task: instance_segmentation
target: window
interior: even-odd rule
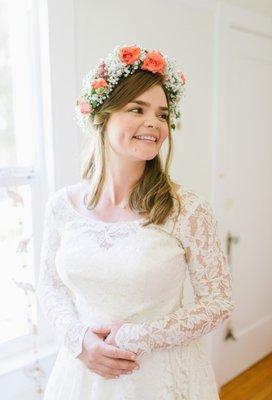
[[[42,158],[39,152],[42,108],[40,92],[40,80],[39,47],[37,43],[38,33],[37,2],[33,0],[0,0],[0,156],[0,251],[1,257],[0,280],[0,351],[1,357],[5,357],[33,346],[33,335],[36,331],[38,323],[37,307],[35,295],[35,266],[37,262],[33,236],[41,237],[41,230],[42,214],[38,206],[41,202],[38,175],[40,165],[38,161]]]

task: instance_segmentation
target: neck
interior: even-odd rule
[[[113,164],[115,165],[109,163],[106,169],[106,174],[105,178],[104,185],[101,196],[101,201],[107,206],[118,206],[126,204],[128,200],[130,192],[134,184],[139,180],[142,175],[144,171],[145,165],[145,160],[144,162],[118,163]]]

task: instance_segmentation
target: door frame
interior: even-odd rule
[[[225,149],[227,135],[223,133],[226,126],[227,102],[227,81],[225,78],[229,69],[229,58],[231,46],[231,31],[236,30],[264,37],[272,38],[272,18],[263,14],[257,13],[219,2],[217,4],[214,16],[214,67],[213,90],[213,108],[212,135],[213,139],[212,160],[212,203],[219,222],[218,227],[218,232],[220,239],[225,251],[226,251],[226,240],[228,227],[227,214],[226,210],[229,206],[225,200],[227,197],[225,181],[225,174],[227,162]],[[217,382],[219,388],[235,376],[225,377],[222,368],[222,360],[220,352],[222,342],[226,332],[227,326],[231,324],[231,316],[230,319],[223,322],[213,334],[210,343],[210,351]],[[239,332],[234,333],[239,337]]]

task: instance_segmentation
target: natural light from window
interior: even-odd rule
[[[34,281],[32,230],[32,206],[31,183],[27,181],[25,169],[33,167],[35,160],[35,138],[33,126],[33,79],[32,75],[33,67],[31,60],[33,51],[30,19],[32,18],[31,1],[23,0],[0,0],[0,146],[0,251],[1,257],[0,280],[0,344],[16,338],[29,334],[34,321],[36,325],[36,304],[33,291]]]

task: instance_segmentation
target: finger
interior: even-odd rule
[[[95,332],[106,333],[111,332],[111,327],[108,325],[94,325],[90,327],[93,332]]]
[[[92,332],[100,338],[100,339],[105,340],[107,340],[105,339],[109,336],[108,335],[107,333],[104,333]]]
[[[103,365],[114,370],[124,371],[128,371],[132,370],[137,366],[139,366],[137,362],[133,361],[126,360],[120,359],[114,359],[104,356],[102,356],[101,363]]]
[[[105,356],[113,358],[118,358],[130,360],[136,360],[136,355],[132,352],[128,351],[124,349],[119,349],[118,347],[114,346],[111,345],[104,342],[103,341],[102,348],[102,354]]]
[[[131,369],[126,370],[117,368],[113,368],[102,364],[97,364],[98,371],[99,369],[103,375],[105,375],[113,377],[118,376],[122,374],[125,374],[133,372],[133,370]]]
[[[111,333],[105,338],[105,343],[109,344],[110,345],[114,345],[114,341],[113,336]]]
[[[97,363],[96,365],[96,369],[101,376],[111,378],[115,378],[115,377],[120,375],[121,371],[120,373],[117,369],[113,369],[104,365],[100,363]]]

